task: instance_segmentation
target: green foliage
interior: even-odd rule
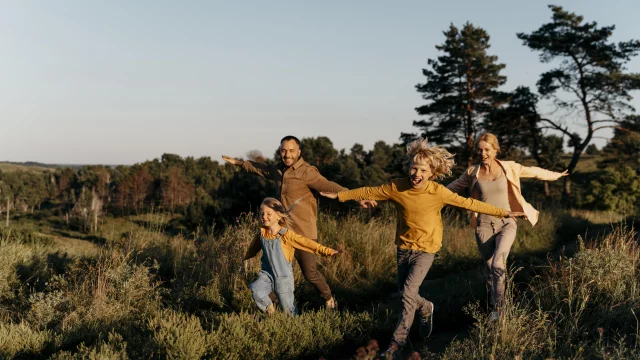
[[[37,355],[45,350],[55,342],[55,336],[51,331],[47,330],[42,331],[34,330],[26,323],[4,323],[0,322],[0,358],[8,359],[13,358],[19,355],[26,357],[28,356],[32,357]]]
[[[587,188],[586,200],[588,204],[597,208],[605,210],[611,210],[632,215],[634,211],[638,211],[638,204],[640,201],[640,176],[638,176],[637,169],[625,165],[617,167],[607,167],[596,180],[591,181],[590,187]]]
[[[569,111],[579,110],[584,116],[584,127],[588,130],[584,139],[563,124],[562,119],[545,119],[545,124],[569,137],[569,146],[574,147],[572,159],[568,166],[569,173],[573,173],[583,151],[590,143],[595,132],[610,127],[634,109],[629,104],[631,91],[640,89],[640,73],[625,73],[625,64],[640,51],[640,40],[633,40],[614,43],[608,41],[613,34],[614,26],[599,27],[596,22],[584,22],[583,17],[567,11],[560,6],[550,5],[553,20],[529,34],[523,33],[516,34],[530,49],[540,52],[540,60],[545,63],[553,63],[556,67],[542,74],[538,82],[538,90],[543,97],[553,99],[556,105]]]
[[[160,312],[156,316],[149,320],[148,325],[153,332],[153,342],[157,352],[163,358],[171,360],[177,360],[181,359],[190,360],[199,360],[207,351],[208,346],[207,341],[208,335],[203,329],[198,318],[192,315],[184,314],[169,310]]]

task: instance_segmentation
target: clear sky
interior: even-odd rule
[[[460,27],[466,20],[487,30],[491,37],[491,52],[506,64],[507,91],[519,85],[534,86],[540,73],[549,67],[515,37],[516,32],[530,32],[551,19],[546,1],[426,1],[194,1],[0,0],[0,160],[87,164],[130,164],[156,158],[165,153],[219,159],[222,154],[242,156],[254,148],[271,157],[281,137],[288,134],[304,137],[328,136],[338,149],[351,147],[356,141],[369,150],[375,141],[397,142],[401,132],[413,132],[412,121],[419,118],[413,109],[423,103],[414,86],[424,80],[421,73],[428,59],[438,56],[435,46],[443,42],[443,32],[452,23]],[[560,1],[554,2],[603,25],[615,24],[614,41],[640,38],[640,0]],[[628,68],[640,73],[640,59],[636,58]]]

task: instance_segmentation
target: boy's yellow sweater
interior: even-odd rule
[[[397,211],[396,245],[401,248],[421,251],[429,253],[435,253],[440,250],[442,244],[443,226],[440,210],[446,205],[451,205],[462,208],[499,217],[505,217],[508,211],[473,199],[460,196],[454,193],[441,184],[428,180],[422,189],[414,189],[408,178],[394,179],[390,183],[375,187],[365,187],[338,193],[338,198],[341,202],[349,200],[389,200],[395,204]]]

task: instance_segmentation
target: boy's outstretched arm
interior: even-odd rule
[[[392,183],[388,183],[377,187],[364,187],[351,190],[337,192],[321,192],[320,194],[326,197],[334,199],[338,198],[340,202],[351,200],[359,201],[364,200],[389,200],[394,192]]]
[[[523,217],[526,215],[522,212],[512,212],[471,198],[466,198],[454,193],[450,190],[443,186],[440,188],[442,196],[443,204],[455,206],[476,212],[491,215],[497,217]]]

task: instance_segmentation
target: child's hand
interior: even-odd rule
[[[507,215],[504,217],[509,218],[520,218],[527,219],[527,217],[525,213],[523,212],[519,212],[509,211]]]
[[[331,199],[336,199],[338,197],[338,193],[336,192],[320,192],[321,195]]]

